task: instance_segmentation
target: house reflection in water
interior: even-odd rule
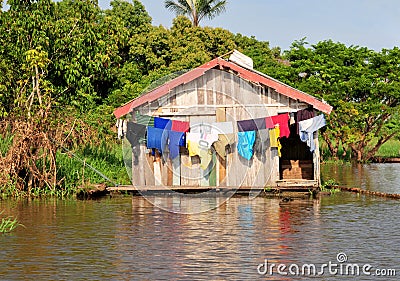
[[[119,238],[122,256],[114,258],[115,266],[130,263],[137,272],[145,273],[150,278],[160,276],[188,277],[205,272],[216,280],[224,280],[233,274],[237,277],[245,279],[248,272],[242,268],[252,269],[256,274],[256,266],[267,259],[272,263],[289,263],[302,262],[301,258],[305,256],[313,257],[318,255],[316,244],[321,231],[320,226],[320,206],[318,200],[295,200],[287,202],[277,199],[239,197],[235,196],[224,203],[218,208],[203,213],[185,214],[167,212],[151,204],[144,197],[132,197],[131,221],[120,221],[118,226],[122,228]],[[200,205],[205,203],[204,198],[186,198],[184,203],[182,199],[166,196],[157,198],[157,205],[170,209],[178,204],[192,204],[194,210],[198,210]],[[130,231],[126,231],[126,227],[130,227]]]

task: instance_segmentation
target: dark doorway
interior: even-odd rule
[[[282,147],[281,151],[280,166],[280,179],[282,180],[291,179],[314,180],[314,174],[313,155],[310,151],[306,143],[301,141],[296,129],[296,125],[294,124],[290,126],[290,134],[289,138],[281,138],[280,140]]]

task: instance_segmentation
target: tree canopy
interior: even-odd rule
[[[376,52],[365,47],[353,46],[348,47],[341,43],[337,43],[330,40],[322,41],[314,45],[309,46],[304,39],[293,43],[290,49],[283,54],[290,64],[286,66],[282,65],[278,68],[265,67],[264,71],[271,73],[276,77],[302,90],[325,100],[335,108],[328,118],[328,129],[323,133],[323,137],[329,147],[330,152],[333,157],[338,158],[339,146],[343,146],[345,150],[350,150],[358,161],[366,161],[371,159],[382,145],[394,136],[399,135],[398,114],[400,107],[400,82],[399,78],[400,62],[399,49],[396,47],[391,50],[384,50]]]

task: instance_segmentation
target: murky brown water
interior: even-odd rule
[[[48,200],[20,201],[0,201],[0,209],[17,215],[26,228],[19,227],[12,235],[0,235],[0,280],[257,280],[357,280],[398,280],[400,273],[400,201],[360,196],[348,193],[340,193],[320,200],[297,200],[285,202],[278,199],[234,197],[217,209],[205,213],[190,215],[174,214],[160,210],[141,197],[114,198],[97,201],[70,201]],[[336,276],[325,269],[324,275],[320,277],[280,275],[275,271],[273,276],[259,274],[256,268],[268,258],[268,263],[291,265],[315,264],[318,270],[323,263],[337,263],[337,255],[341,252],[346,253],[349,263],[361,265],[370,264],[374,267],[370,271],[373,275],[376,269],[396,269],[397,277],[357,276]],[[392,182],[386,174],[386,169],[372,167],[371,172],[383,171],[381,178],[386,180],[384,187],[376,180],[377,186],[369,185],[365,188],[386,188],[392,193],[399,190],[397,182]],[[208,203],[208,198],[193,198],[186,202],[195,206]],[[160,197],[156,199],[165,205],[174,204],[176,198]],[[390,167],[399,173],[400,168]],[[262,271],[266,267],[258,267]]]
[[[325,164],[321,166],[321,171],[324,179],[334,179],[342,185],[352,187],[358,187],[369,190],[390,193],[400,193],[400,163],[389,163],[385,164],[340,164],[342,165],[334,164]]]

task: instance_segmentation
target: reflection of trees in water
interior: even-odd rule
[[[322,180],[326,180],[333,179],[341,185],[343,186],[360,188],[368,190],[390,193],[400,193],[400,189],[397,183],[400,181],[400,165],[395,163],[382,164],[380,163],[366,164],[354,163],[356,164],[344,163],[337,163],[335,164],[325,164],[321,165]]]

